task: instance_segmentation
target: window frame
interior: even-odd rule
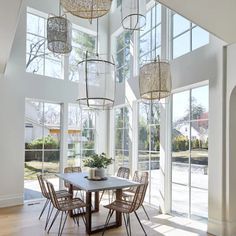
[[[209,32],[206,31],[208,34],[208,43],[204,44],[199,47],[193,49],[193,30],[197,28],[199,28],[205,31],[204,29],[201,28],[201,27],[194,23],[182,16],[178,14],[173,11],[170,11],[170,19],[171,17],[170,24],[171,24],[170,31],[171,38],[170,42],[171,46],[171,54],[170,58],[173,60],[185,55],[191,52],[208,44],[209,44],[209,39],[210,35]],[[180,37],[187,33],[189,32],[190,36],[189,35],[190,46],[189,51],[178,56],[174,57],[174,40],[175,40]],[[181,17],[182,17],[189,22],[189,28],[174,36],[173,31],[174,33],[174,15],[178,15]]]
[[[45,41],[44,45],[43,46],[43,50],[42,55],[41,55],[37,57],[41,59],[39,60],[43,60],[42,67],[42,73],[36,73],[29,71],[28,72],[26,67],[25,69],[26,73],[30,73],[39,75],[53,78],[58,79],[63,79],[63,56],[59,55],[55,55],[51,52],[47,53],[48,49],[47,48],[47,30],[46,32],[47,24],[47,18],[45,13],[35,10],[28,7],[26,13],[26,40],[25,65],[27,65],[27,57],[30,55],[34,55],[34,53],[30,54],[27,50],[28,39],[28,35],[31,36],[40,38]],[[36,34],[32,32],[28,31],[28,15],[30,15],[43,19],[44,23],[44,31],[43,36],[41,35]],[[60,64],[60,76],[52,76],[47,74],[46,71],[46,61],[49,60]],[[54,59],[57,57],[59,57],[58,59]],[[32,62],[29,64],[30,65]],[[53,59],[52,57],[53,55]]]

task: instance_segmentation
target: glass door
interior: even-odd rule
[[[209,111],[208,102],[208,86],[204,86],[202,87],[196,88],[182,92],[173,94],[172,117],[172,211],[174,211],[189,217],[194,216],[199,216],[208,217],[208,115]]]
[[[26,99],[25,106],[25,158],[24,181],[24,199],[27,200],[41,198],[41,193],[37,178],[37,174],[43,174],[52,181],[56,189],[59,189],[59,183],[58,178],[55,177],[55,173],[59,173],[60,155],[60,140],[61,122],[60,118],[61,110],[61,104],[48,103],[34,100]]]
[[[149,171],[149,186],[146,195],[145,201],[153,205],[158,206],[159,204],[159,187],[160,177],[159,173],[160,169],[159,163],[160,159],[160,117],[160,113],[159,104],[139,102],[139,107],[138,130],[138,136],[139,134],[138,143],[138,171]]]

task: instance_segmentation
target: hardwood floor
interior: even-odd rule
[[[44,202],[27,203],[22,206],[0,209],[0,236],[32,236],[53,235],[57,235],[58,230],[59,218],[58,218],[49,235],[44,231],[44,227],[46,215],[45,213],[39,221],[38,217]],[[141,208],[138,213],[147,233],[148,236],[194,236],[207,236],[206,229],[206,222],[198,222],[176,216],[164,215],[159,214],[156,209],[146,206],[148,212],[152,220],[148,221]],[[74,235],[78,235],[82,236],[86,235],[84,225],[81,218],[80,221],[80,226],[75,225],[72,219],[68,219],[67,223],[64,230],[63,235],[73,236]],[[93,214],[94,224],[103,224],[107,215],[107,210],[101,206],[100,213]],[[134,215],[131,216],[132,235],[137,236],[142,236],[144,235]],[[126,235],[125,227],[124,225],[117,229],[106,231],[105,235],[120,236]],[[102,235],[100,233],[93,235]]]

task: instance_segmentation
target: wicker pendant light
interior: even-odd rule
[[[71,22],[65,17],[67,16],[52,16],[47,19],[47,44],[48,50],[49,50],[54,53],[62,54],[66,54],[71,52],[72,50],[72,27]]]
[[[90,55],[86,51],[85,59],[78,64],[79,76],[79,95],[77,101],[81,106],[94,109],[103,110],[111,109],[114,105],[115,93],[115,65],[113,61],[107,60],[107,56],[105,55],[98,54],[98,19],[97,22],[97,51],[96,55]]]
[[[160,59],[158,55],[158,59],[148,63],[144,65],[140,68],[139,81],[140,97],[146,100],[156,100],[156,99],[160,100],[160,99],[168,97],[171,93],[171,81],[170,64],[166,61],[160,60]]]
[[[129,30],[139,30],[143,28],[146,24],[145,9],[146,4],[145,6],[146,1],[144,0],[123,0],[121,4],[121,22],[124,29]]]
[[[153,100],[160,100],[167,97],[171,94],[171,78],[170,65],[168,61],[166,60],[161,60],[159,54],[157,57],[156,52],[157,52],[156,47],[156,39],[154,48],[155,52],[155,59],[150,61],[149,61],[140,68],[139,79],[139,84],[140,96],[142,99],[154,101]],[[156,30],[155,28],[155,39],[156,37]],[[156,9],[157,4],[156,2],[155,7]],[[156,17],[156,13],[155,16]],[[156,18],[155,19],[156,22]]]
[[[112,0],[60,0],[61,5],[62,5],[66,12],[68,12],[72,14],[81,18],[88,19],[93,19],[98,18],[105,15],[110,11]]]

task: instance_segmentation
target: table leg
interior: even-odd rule
[[[122,226],[122,214],[120,212],[116,211],[116,225],[117,227]],[[116,189],[116,200],[121,200],[122,198],[122,189]]]
[[[95,192],[95,212],[99,212],[99,192]]]
[[[86,214],[85,212],[86,220],[86,230],[88,234],[91,234],[92,224],[92,218],[91,213],[92,215],[91,208],[91,199],[92,193],[90,192],[86,192]]]
[[[73,185],[71,184],[70,183],[68,191],[71,195],[71,198],[73,198]],[[73,211],[69,211],[70,218],[71,217],[73,217]]]

